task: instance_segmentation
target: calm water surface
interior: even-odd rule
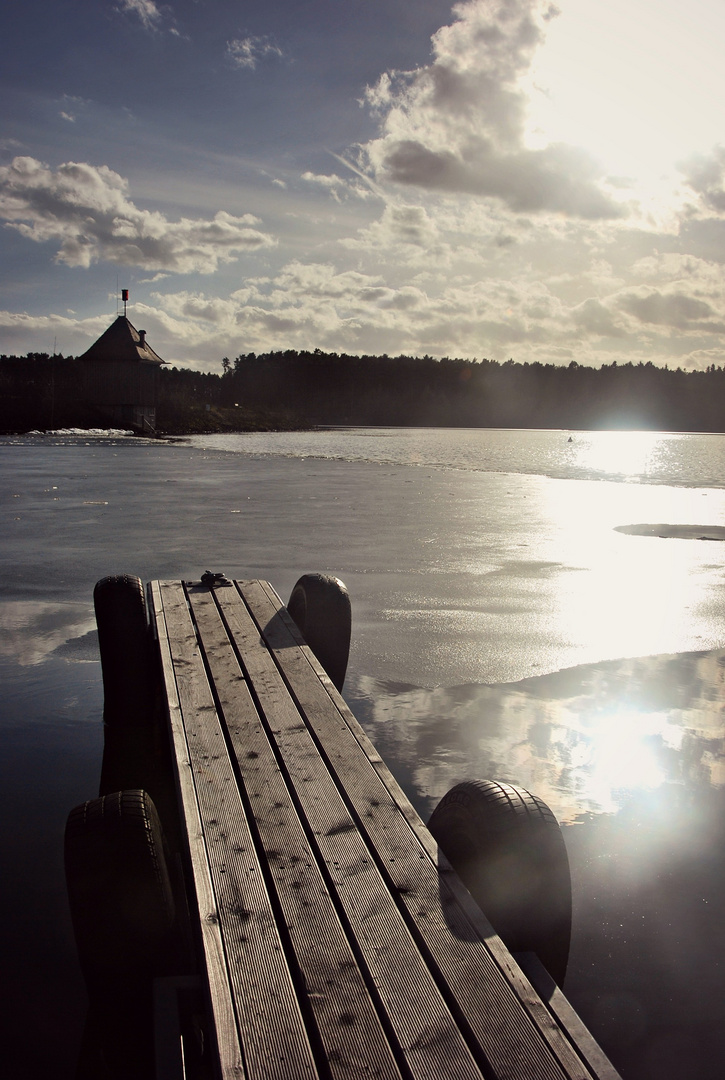
[[[195,437],[190,440],[195,445],[254,455],[288,456],[424,466],[480,472],[532,474],[562,479],[608,480],[699,487],[723,487],[725,483],[725,437],[718,435],[625,431],[574,432],[498,429],[378,428],[348,428],[339,427],[306,432],[251,433]]]
[[[725,991],[723,680],[725,669],[725,548],[713,538],[725,533],[725,441],[716,435],[403,429],[332,429],[316,432],[197,437],[175,444],[64,436],[6,439],[0,447],[1,555],[2,802],[7,828],[2,838],[2,924],[5,937],[9,1077],[71,1076],[85,1002],[68,925],[62,874],[62,831],[69,808],[95,794],[100,763],[102,698],[91,599],[94,581],[111,572],[190,578],[207,569],[270,579],[285,599],[301,572],[335,572],[347,583],[354,605],[353,646],[345,696],[425,819],[450,785],[470,775],[502,779],[528,787],[548,802],[564,826],[574,884],[574,936],[566,992],[627,1079],[720,1078],[725,1050],[721,1005]],[[621,532],[621,527],[654,526],[654,536]],[[31,1025],[38,1038],[18,1040],[17,1032]]]

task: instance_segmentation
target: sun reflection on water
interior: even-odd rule
[[[615,812],[621,804],[621,794],[626,791],[656,788],[667,780],[667,772],[662,763],[661,748],[665,746],[678,751],[682,743],[682,729],[674,728],[665,712],[644,713],[633,710],[619,710],[598,715],[591,726],[587,725],[572,753],[572,764],[580,797],[589,805],[598,807],[601,812]]]
[[[590,473],[632,479],[646,480],[648,473],[655,473],[661,470],[670,454],[671,435],[667,433],[644,431],[599,431],[579,433],[572,437],[571,454],[575,466]]]
[[[503,780],[521,785],[545,799],[562,824],[575,823],[584,815],[616,814],[634,798],[647,798],[674,786],[686,790],[725,788],[725,739],[722,731],[725,696],[725,651],[644,657],[583,666],[502,686],[465,686],[434,690],[388,686],[365,679],[347,689],[351,702],[386,760],[391,760],[425,817],[453,784],[474,777]]]
[[[552,592],[551,622],[557,633],[583,650],[582,659],[681,652],[717,644],[703,637],[708,592],[715,567],[722,566],[722,550],[718,544],[663,535],[626,535],[616,527],[645,523],[687,527],[699,522],[720,525],[723,507],[713,505],[707,493],[694,489],[601,482],[552,481],[540,490],[542,520],[556,521],[556,527],[539,542],[540,557],[559,562],[557,589]]]

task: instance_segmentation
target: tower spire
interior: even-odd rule
[[[129,289],[123,289],[121,293],[122,300],[124,305],[124,319],[126,316],[127,304],[129,296]]]

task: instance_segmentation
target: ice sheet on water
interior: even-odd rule
[[[134,432],[130,430],[118,429],[84,428],[63,428],[45,431],[33,430],[26,434],[36,436],[79,436],[108,437],[133,436]]]

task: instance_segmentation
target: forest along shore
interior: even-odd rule
[[[613,363],[596,368],[572,362],[567,366],[448,358],[369,356],[288,350],[223,358],[221,374],[167,366],[161,369],[156,414],[158,433],[174,435],[234,431],[289,430],[327,425],[588,429],[644,429],[668,431],[721,432],[725,422],[725,369],[712,365],[701,371],[661,368],[651,364]],[[104,423],[83,397],[83,367],[76,358],[29,352],[25,357],[0,355],[0,433],[10,434],[67,427],[100,427]]]

